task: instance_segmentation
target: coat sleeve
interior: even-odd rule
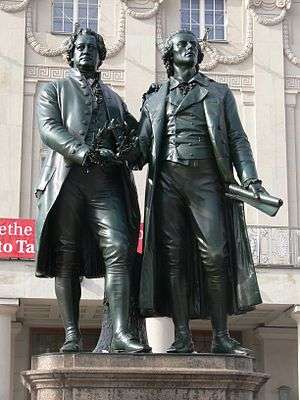
[[[247,185],[247,183],[258,179],[255,163],[249,141],[241,123],[238,113],[236,102],[230,89],[228,88],[224,101],[225,103],[225,118],[228,137],[231,156],[232,159],[239,178],[242,185]]]
[[[139,148],[139,155],[137,163],[138,169],[142,169],[144,165],[150,161],[151,157],[152,138],[153,138],[152,124],[150,118],[149,112],[146,106],[144,105],[141,111],[141,115],[140,119],[137,133]]]
[[[127,123],[129,130],[136,130],[138,126],[138,123],[135,117],[129,112],[127,107],[125,103],[122,100],[122,104],[124,121]]]
[[[46,145],[70,161],[82,165],[89,147],[85,143],[83,139],[82,140],[78,134],[78,138],[72,134],[64,127],[59,106],[59,102],[57,90],[55,83],[51,82],[44,87],[39,97],[38,104],[38,121],[41,138]]]

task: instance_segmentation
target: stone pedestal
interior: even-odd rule
[[[31,400],[195,400],[253,400],[255,395],[268,378],[266,374],[253,372],[253,358],[237,356],[227,356],[206,354],[178,355],[157,354],[143,355],[95,354],[88,353],[66,354],[58,354],[54,353],[32,357],[32,370],[22,372],[22,380],[31,393]]]

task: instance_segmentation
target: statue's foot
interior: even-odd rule
[[[237,355],[248,356],[253,355],[253,351],[249,349],[242,346],[241,345],[238,341],[232,338],[227,334],[228,335],[216,336],[215,336],[212,343],[212,347],[211,349],[212,353],[227,354],[232,354]]]
[[[60,352],[80,352],[82,349],[81,337],[76,336],[66,339],[63,345],[60,349]]]
[[[187,337],[189,338],[180,338],[176,339],[174,343],[165,351],[168,353],[191,353],[195,352],[194,345],[192,340],[191,337]]]
[[[151,347],[145,344],[143,344],[136,340],[132,334],[125,332],[122,331],[115,334],[113,336],[110,348],[110,352],[115,353],[148,353],[152,351]]]

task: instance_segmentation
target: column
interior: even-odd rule
[[[298,399],[300,400],[300,394],[299,396],[300,386],[300,305],[295,305],[291,313],[291,317],[296,321],[297,325],[297,351],[298,367],[297,372],[298,370]]]
[[[23,389],[22,386],[20,379],[20,373],[21,371],[17,368],[18,366],[17,360],[19,356],[18,351],[19,350],[17,344],[17,336],[22,332],[22,328],[23,326],[21,322],[12,322],[11,325],[11,387],[10,400],[14,400],[15,394],[19,393],[18,392],[18,389],[21,385],[21,389]],[[28,351],[28,346],[26,346],[26,351]],[[25,368],[23,369],[26,369],[28,364],[27,364]]]
[[[149,344],[152,348],[152,353],[164,353],[169,346],[173,343],[174,339],[174,326],[172,320],[169,318],[146,318],[146,325]]]
[[[299,154],[298,150],[300,149],[300,141],[297,141],[296,134],[296,128],[295,111],[297,103],[297,91],[293,92],[286,93],[286,109],[287,137],[287,160],[288,182],[288,199],[289,221],[289,226],[293,227],[298,226],[300,221],[299,216],[298,199],[300,199],[300,188],[298,184],[299,172],[299,160],[297,160],[297,154]]]
[[[11,323],[13,316],[14,316],[19,305],[19,301],[16,299],[0,299],[0,333],[1,331],[0,340],[0,400],[9,400],[11,395],[11,366],[12,362],[11,347],[11,337],[12,333],[11,328]]]

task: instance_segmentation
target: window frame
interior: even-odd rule
[[[199,13],[199,35],[198,39],[202,39],[204,37],[205,31],[205,0],[198,0],[199,4],[199,9],[198,7]],[[223,0],[224,10],[224,38],[222,39],[208,39],[208,42],[210,42],[227,43],[228,41],[228,33],[227,35],[228,27],[228,17],[227,4],[227,0]],[[180,8],[180,26],[182,30],[181,16],[182,8]],[[189,24],[190,26],[191,24],[191,19]],[[182,0],[180,0],[181,3]],[[192,10],[191,7],[190,10]]]
[[[79,19],[79,0],[70,0],[70,2],[73,2],[73,21],[72,25],[73,27],[72,32],[58,32],[54,30],[54,1],[56,0],[52,0],[51,3],[51,34],[56,35],[65,35],[69,36],[70,35],[74,32],[75,24]],[[97,0],[97,31],[98,33],[99,23],[99,9],[100,1],[102,0]],[[89,20],[89,16],[87,11],[87,23]]]

